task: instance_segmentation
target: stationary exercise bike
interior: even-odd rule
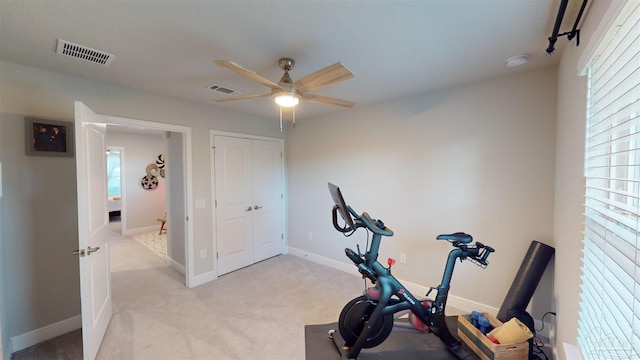
[[[427,332],[432,332],[442,340],[449,350],[461,359],[466,358],[469,354],[461,347],[461,343],[450,333],[445,320],[445,309],[449,288],[456,260],[469,260],[484,268],[488,265],[487,258],[495,249],[478,242],[471,246],[472,235],[464,233],[445,234],[437,236],[437,240],[446,240],[455,248],[449,253],[441,284],[430,289],[426,296],[434,290],[438,291],[435,300],[418,300],[391,274],[392,258],[388,262],[389,267],[384,267],[377,259],[382,236],[392,236],[393,232],[380,220],[373,219],[365,212],[359,215],[351,207],[346,205],[339,188],[329,182],[329,189],[335,204],[332,210],[332,218],[335,229],[347,236],[351,235],[359,228],[365,228],[373,234],[370,246],[363,255],[358,247],[356,252],[349,248],[345,249],[346,256],[356,265],[363,278],[369,279],[376,286],[367,288],[364,295],[355,298],[345,305],[340,314],[338,326],[341,335],[345,342],[344,347],[339,347],[331,331],[329,335],[343,359],[356,359],[363,348],[372,348],[382,343],[392,331],[395,313],[410,309],[409,321],[416,329]],[[338,212],[346,223],[341,227],[338,223]]]

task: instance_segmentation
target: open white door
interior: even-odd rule
[[[108,241],[109,237],[106,174],[106,125],[100,116],[93,112],[81,102],[75,102],[75,136],[78,206],[78,250],[80,273],[83,346],[84,359],[94,360],[96,356],[112,315],[112,309]]]

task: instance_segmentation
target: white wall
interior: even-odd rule
[[[26,157],[24,139],[24,116],[36,116],[73,121],[75,100],[82,101],[98,114],[186,126],[192,128],[193,199],[211,199],[212,188],[209,153],[209,130],[217,130],[280,138],[284,137],[275,120],[228,111],[206,104],[190,102],[137,90],[0,61],[0,161],[3,165],[3,184],[5,188],[2,204],[2,220],[1,238],[3,249],[9,256],[5,256],[0,270],[6,278],[5,308],[1,309],[7,316],[3,337],[10,338],[80,314],[78,259],[70,254],[77,246],[77,205],[75,191],[75,160],[71,157],[53,161],[47,157]],[[204,208],[193,209],[194,252],[207,248],[207,254],[213,254],[212,205],[207,201]],[[213,273],[213,257],[202,259],[194,255],[195,276],[206,276]]]
[[[19,115],[0,113],[0,160],[3,166],[3,184],[1,241],[5,254],[0,271],[4,277],[6,289],[5,297],[6,315],[2,330],[8,338],[79,315],[80,311],[78,257],[70,253],[78,248],[75,158],[25,156],[24,117]],[[10,351],[10,347],[5,343],[5,350]]]
[[[451,294],[496,308],[500,307],[529,246],[533,239],[552,245],[556,91],[556,68],[547,68],[526,73],[458,87],[451,89],[359,108],[329,116],[300,121],[288,135],[287,156],[289,200],[289,245],[304,252],[347,263],[342,249],[347,246],[355,249],[356,238],[364,245],[364,230],[347,239],[333,229],[330,214],[332,203],[327,188],[327,181],[340,185],[347,202],[358,212],[366,211],[373,217],[383,219],[395,232],[394,237],[382,241],[381,260],[407,253],[407,265],[395,264],[395,276],[427,287],[439,285],[450,244],[434,240],[437,234],[460,231],[469,232],[477,240],[496,248],[485,271],[470,263],[458,263],[452,282]],[[540,285],[533,301],[533,315],[539,319],[544,312],[552,310],[552,283]]]
[[[167,207],[168,244],[167,255],[173,262],[185,267],[185,224],[184,220],[186,217],[185,208],[186,194],[182,191],[184,187],[185,172],[185,167],[183,163],[183,145],[184,141],[182,133],[171,133],[169,138],[166,141],[167,149],[165,157],[166,178],[168,194]]]
[[[121,214],[127,217],[123,224],[127,227],[122,229],[122,234],[130,234],[148,231],[151,226],[159,228],[160,224],[156,219],[164,216],[163,215],[166,210],[166,184],[165,179],[158,175],[158,187],[152,190],[143,189],[140,183],[142,177],[146,175],[146,167],[150,164],[155,164],[156,157],[165,151],[165,141],[159,136],[125,133],[108,130],[107,135],[107,145],[124,148],[123,154],[124,176],[121,181],[127,197],[123,199],[124,212]]]

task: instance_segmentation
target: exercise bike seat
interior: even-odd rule
[[[472,236],[468,234],[461,232],[455,232],[457,233],[449,234],[442,234],[437,236],[436,239],[439,240],[446,240],[452,242],[457,242],[465,244],[472,242],[473,240]]]

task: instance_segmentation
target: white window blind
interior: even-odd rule
[[[589,79],[585,159],[586,188],[585,193],[585,225],[579,329],[578,342],[585,359],[640,359],[640,238],[639,234],[640,194],[640,1],[629,1],[600,48],[588,69]]]

